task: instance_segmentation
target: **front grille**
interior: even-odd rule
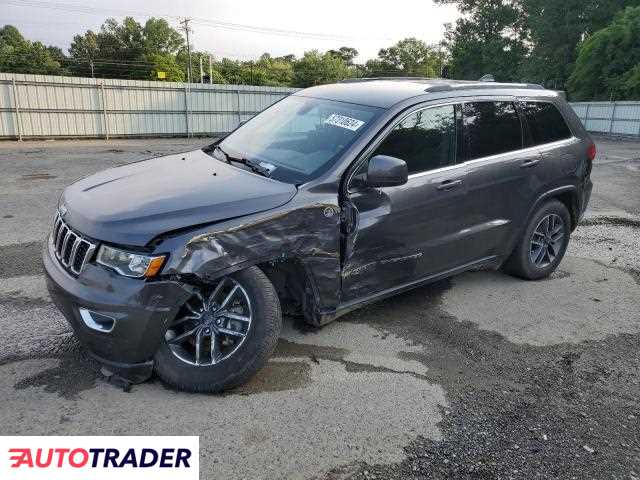
[[[56,214],[50,240],[54,248],[56,256],[64,268],[72,273],[77,275],[81,273],[86,263],[90,260],[92,255],[96,248],[95,244],[87,240],[74,231],[64,222],[59,214]]]

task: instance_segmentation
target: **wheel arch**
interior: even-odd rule
[[[306,322],[315,325],[323,323],[320,319],[323,310],[322,303],[331,303],[339,293],[339,280],[333,291],[323,291],[314,273],[314,263],[317,259],[294,256],[280,256],[274,257],[262,257],[239,263],[220,269],[213,265],[210,269],[203,265],[200,274],[183,278],[184,282],[206,284],[211,283],[222,277],[244,270],[253,266],[258,267],[267,276],[274,286],[284,311],[289,314],[303,315]]]
[[[578,210],[578,189],[573,185],[566,185],[552,189],[540,194],[529,210],[524,221],[514,234],[509,243],[504,256],[502,261],[507,261],[510,257],[536,211],[547,201],[555,199],[564,204],[568,209],[571,219],[571,231],[575,230],[579,219]]]
[[[556,199],[565,205],[569,212],[571,219],[571,230],[573,231],[577,227],[579,215],[578,213],[579,203],[579,198],[577,186],[572,185],[567,185],[561,187],[555,188],[540,195],[530,210],[527,217],[524,228],[526,228],[531,218],[542,204],[550,200]]]

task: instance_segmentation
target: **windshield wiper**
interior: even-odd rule
[[[229,154],[218,145],[215,148],[223,154],[227,163],[231,164],[232,162],[241,164],[246,166],[252,171],[265,177],[269,177],[271,173],[271,170],[260,165],[258,162],[244,158],[230,156]]]

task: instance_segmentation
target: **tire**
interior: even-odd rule
[[[265,365],[276,346],[282,326],[282,317],[280,303],[274,286],[264,273],[257,267],[251,267],[224,277],[224,282],[241,287],[239,295],[249,300],[249,325],[241,343],[236,347],[228,347],[232,354],[211,364],[214,348],[207,352],[209,364],[192,364],[189,351],[191,338],[182,343],[170,344],[179,338],[169,325],[164,341],[155,355],[155,371],[162,380],[176,389],[194,392],[219,392],[233,388],[245,383],[261,368]],[[187,330],[194,325],[209,343],[211,348],[214,336],[209,328],[209,337],[204,336],[204,327],[214,323],[205,323],[200,319],[191,324],[191,320],[180,320],[180,312],[174,321],[176,331],[180,328]],[[215,337],[222,356],[225,342],[229,343],[230,336],[224,337],[216,330]],[[191,303],[195,297],[191,298],[181,310],[186,312],[187,317],[192,312]],[[199,298],[204,306],[212,297],[206,298],[207,290],[203,290]],[[209,317],[202,316],[210,322],[217,322]],[[205,342],[204,347],[199,349],[200,353],[207,349]],[[210,287],[215,293],[217,285]],[[239,305],[241,300],[232,300]],[[189,327],[184,327],[184,323],[189,323]],[[194,339],[193,343],[201,343]]]
[[[571,229],[571,217],[568,210],[564,204],[557,200],[549,200],[538,208],[532,216],[523,234],[511,255],[502,269],[509,274],[527,280],[537,280],[546,278],[554,272],[564,257],[569,241]],[[563,230],[563,235],[560,242],[551,241],[558,235],[548,235],[543,239],[540,232],[545,231],[552,221],[555,226],[551,232],[555,231],[561,221]],[[548,255],[542,252],[543,260],[537,265],[532,256],[536,259],[540,258],[538,243],[542,243],[548,247]],[[550,223],[542,223],[549,219]],[[531,244],[534,239],[536,244]]]

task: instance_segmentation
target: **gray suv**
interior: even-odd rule
[[[529,281],[547,277],[558,267],[573,232],[589,201],[595,145],[569,106],[558,94],[534,85],[418,79],[369,79],[306,89],[284,98],[224,138],[200,150],[143,161],[104,171],[74,183],[63,192],[43,256],[51,296],[70,322],[82,343],[112,373],[131,382],[143,381],[155,371],[168,385],[193,391],[221,391],[241,384],[265,364],[279,337],[283,309],[319,327],[356,308],[415,287],[479,267],[498,268]]]

